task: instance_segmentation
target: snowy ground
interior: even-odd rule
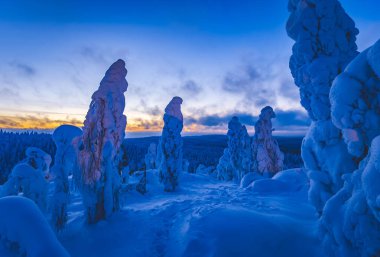
[[[180,181],[181,186],[176,193],[165,193],[157,180],[156,171],[148,172],[148,193],[144,196],[134,191],[128,191],[123,194],[123,210],[110,219],[91,226],[83,226],[84,220],[80,198],[76,196],[70,207],[70,220],[66,230],[58,238],[73,257],[80,256],[189,256],[293,256],[321,256],[319,242],[316,238],[316,221],[315,210],[307,201],[307,180],[302,172],[295,170],[282,174],[275,180],[263,180],[255,182],[255,185],[243,190],[233,183],[223,183],[205,175],[183,174]]]

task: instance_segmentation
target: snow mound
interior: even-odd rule
[[[309,186],[309,182],[306,173],[301,169],[291,169],[289,170],[285,170],[278,173],[272,178],[265,178],[257,179],[251,183],[247,189],[257,193],[263,194],[267,193],[276,194],[294,192],[304,192],[308,190]]]
[[[31,257],[69,257],[69,255],[65,249],[60,244],[45,218],[39,209],[31,200],[22,197],[10,196],[8,197],[0,198],[0,238],[3,242],[4,240],[19,244],[18,245],[19,254],[25,253],[26,256]]]

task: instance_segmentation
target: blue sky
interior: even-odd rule
[[[276,125],[278,133],[300,133],[304,131],[308,122],[305,114],[299,103],[298,91],[293,83],[288,66],[288,62],[293,42],[286,36],[285,25],[288,16],[286,0],[219,1],[104,1],[12,1],[4,0],[0,5],[0,127],[21,127],[50,128],[65,122],[80,124],[86,114],[91,97],[109,65],[120,57],[127,62],[129,88],[126,94],[126,108],[125,113],[128,117],[128,131],[141,135],[151,131],[159,131],[162,124],[162,111],[172,96],[179,95],[184,99],[183,108],[185,119],[185,131],[193,133],[225,133],[226,123],[233,115],[239,115],[250,131],[261,108],[267,105],[273,106],[278,113]],[[355,22],[360,31],[357,43],[361,51],[380,38],[380,1],[341,0],[342,5]]]

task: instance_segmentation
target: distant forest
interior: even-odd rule
[[[25,158],[25,150],[32,146],[40,148],[51,155],[54,163],[54,157],[56,149],[54,143],[50,134],[30,132],[19,133],[0,131],[0,184],[4,183],[12,169],[16,164]],[[227,136],[223,135],[205,135],[203,136],[189,136],[183,137],[184,147],[183,151],[184,159],[189,160],[189,172],[195,172],[196,168],[201,164],[208,166],[216,166],[224,150],[227,146]],[[127,155],[126,158],[131,171],[140,170],[144,169],[145,165],[144,161],[144,157],[147,152],[148,146],[153,142],[158,144],[159,138],[157,135],[156,137],[134,138],[129,138],[125,139],[122,146],[126,151]],[[299,167],[303,167],[303,163],[300,154],[301,145],[302,141],[302,137],[276,137],[281,149],[285,153],[284,169]]]

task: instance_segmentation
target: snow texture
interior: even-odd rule
[[[51,203],[52,219],[53,227],[57,230],[61,230],[64,226],[67,220],[67,206],[69,202],[70,192],[70,187],[68,179],[68,175],[73,174],[76,159],[74,146],[72,142],[74,138],[79,136],[82,134],[82,130],[77,127],[69,125],[62,125],[54,130],[52,137],[56,145],[56,152],[54,160],[54,165],[51,170],[54,181],[54,191]]]
[[[148,151],[146,155],[145,156],[145,166],[147,170],[151,169],[155,169],[156,167],[157,149],[157,147],[155,143],[151,143],[148,148]]]
[[[158,149],[157,160],[160,180],[164,185],[164,191],[174,191],[178,185],[178,177],[181,171],[182,173],[183,151],[183,142],[181,136],[181,132],[183,128],[183,118],[181,110],[182,99],[176,95],[169,103],[165,109],[165,113],[163,118],[164,124],[162,135],[159,142]]]
[[[238,117],[234,116],[228,124],[228,130],[227,134],[228,140],[228,147],[224,151],[223,157],[222,155],[217,166],[217,177],[222,180],[233,180],[239,184],[243,176],[247,173],[252,171],[253,167],[252,160],[251,139],[248,134],[245,126],[240,123]]]
[[[30,200],[22,197],[14,196],[0,198],[0,242],[3,243],[7,242],[17,245],[17,251],[21,256],[36,257],[69,257],[69,255],[59,242],[50,227],[44,216],[35,204]],[[16,249],[9,249],[9,250],[6,256]],[[1,256],[3,256],[0,251]]]
[[[252,142],[254,161],[254,171],[263,174],[267,174],[270,176],[272,176],[283,169],[283,165],[284,155],[281,151],[277,142],[272,135],[272,131],[273,131],[271,119],[275,118],[275,114],[273,110],[270,106],[267,106],[262,109],[258,120],[255,125],[255,135]]]
[[[83,196],[87,214],[88,222],[93,223],[109,217],[115,211],[119,209],[119,190],[121,179],[118,170],[119,153],[122,142],[125,136],[126,121],[126,117],[123,113],[125,105],[125,101],[124,92],[126,92],[128,85],[126,78],[127,72],[124,60],[118,60],[110,66],[100,84],[99,88],[92,96],[92,101],[84,122],[83,135],[77,139],[78,155],[78,172],[75,173],[77,182]]]
[[[300,91],[301,105],[305,108],[313,122],[303,142],[302,149],[302,156],[311,181],[309,196],[319,213],[321,213],[326,201],[343,186],[342,174],[353,172],[357,166],[344,146],[342,132],[333,125],[331,119],[331,110],[329,94],[332,83],[336,76],[341,73],[350,61],[357,55],[356,36],[358,32],[353,21],[345,12],[337,0],[289,0],[288,8],[291,13],[286,26],[288,35],[296,41],[293,47],[293,53],[290,59],[290,67],[294,80]]]
[[[29,147],[26,151],[27,158],[15,166],[9,176],[8,180],[0,189],[0,196],[6,196],[17,195],[21,192],[23,196],[33,200],[43,212],[47,210],[47,204],[48,182],[46,178],[49,176],[49,166],[51,162],[51,157],[39,148]]]
[[[363,52],[350,63],[342,74],[335,79],[330,95],[332,107],[332,115],[334,124],[343,130],[349,151],[361,160],[359,168],[351,174],[344,175],[344,187],[333,196],[326,204],[321,220],[321,234],[326,252],[333,256],[343,256],[347,257],[362,256],[379,256],[380,252],[380,188],[379,184],[380,178],[380,155],[379,106],[378,94],[380,87],[380,40],[375,45]]]

